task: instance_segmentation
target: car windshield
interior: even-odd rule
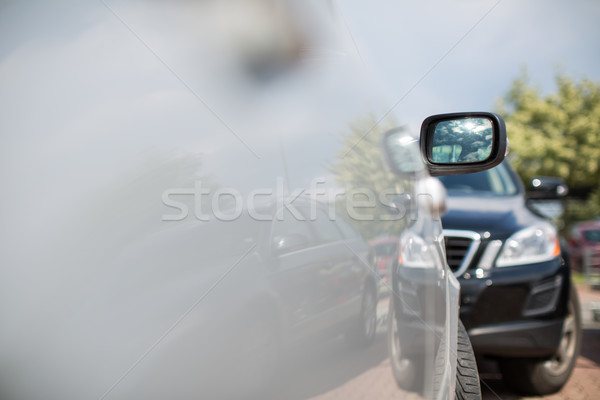
[[[584,234],[587,241],[594,242],[600,242],[600,229],[596,230],[588,230],[584,231]]]
[[[476,173],[461,175],[453,175],[443,176],[439,178],[449,192],[449,195],[462,195],[472,193],[482,193],[498,196],[506,196],[515,195],[518,191],[518,187],[513,177],[504,163],[502,163],[492,169]]]

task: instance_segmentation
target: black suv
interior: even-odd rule
[[[519,392],[531,394],[547,394],[559,390],[569,378],[579,352],[581,340],[581,325],[578,298],[571,282],[567,256],[555,227],[533,208],[529,198],[534,197],[556,198],[567,190],[560,181],[544,178],[533,179],[532,194],[527,193],[520,179],[506,161],[492,169],[467,175],[439,177],[448,191],[448,212],[442,217],[446,246],[448,264],[461,283],[461,299],[460,316],[469,334],[476,355],[497,359],[505,382]]]

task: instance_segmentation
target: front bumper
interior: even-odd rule
[[[563,319],[566,314],[569,291],[569,271],[560,257],[550,261],[536,264],[501,268],[494,268],[480,278],[466,274],[459,279],[461,286],[461,306],[460,317],[468,331],[475,353],[479,355],[510,357],[545,357],[554,354],[559,345],[562,332]]]
[[[560,342],[563,323],[563,319],[553,320],[535,320],[497,324],[472,329],[468,332],[473,347],[476,354],[483,354],[488,356],[507,357],[546,357],[555,354]]]

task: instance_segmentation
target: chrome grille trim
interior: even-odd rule
[[[460,265],[453,273],[457,277],[461,276],[468,268],[479,247],[481,243],[481,235],[477,232],[466,230],[462,230],[444,229],[444,238],[456,238],[472,240],[464,256]],[[448,254],[446,252],[446,263],[448,258]],[[444,243],[447,241],[445,239]],[[444,250],[447,252],[447,249]]]

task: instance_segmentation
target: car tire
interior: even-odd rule
[[[365,290],[363,296],[360,315],[356,322],[347,333],[346,337],[350,343],[354,345],[367,346],[374,342],[377,325],[377,298],[376,291],[372,286],[368,285]]]
[[[423,363],[422,360],[408,357],[403,352],[398,334],[398,330],[393,303],[393,301],[390,301],[388,316],[387,336],[388,352],[393,375],[396,382],[399,388],[413,392],[422,390],[424,385]]]
[[[568,312],[564,322],[560,345],[555,355],[548,359],[505,359],[499,360],[499,366],[505,383],[514,390],[521,394],[530,395],[545,395],[555,393],[561,389],[567,382],[574,368],[580,351],[582,338],[581,317],[580,305],[575,287],[571,284],[568,306]]]
[[[461,400],[472,400],[481,399],[481,392],[479,376],[475,356],[466,330],[460,320],[458,321],[457,344],[455,398]]]

